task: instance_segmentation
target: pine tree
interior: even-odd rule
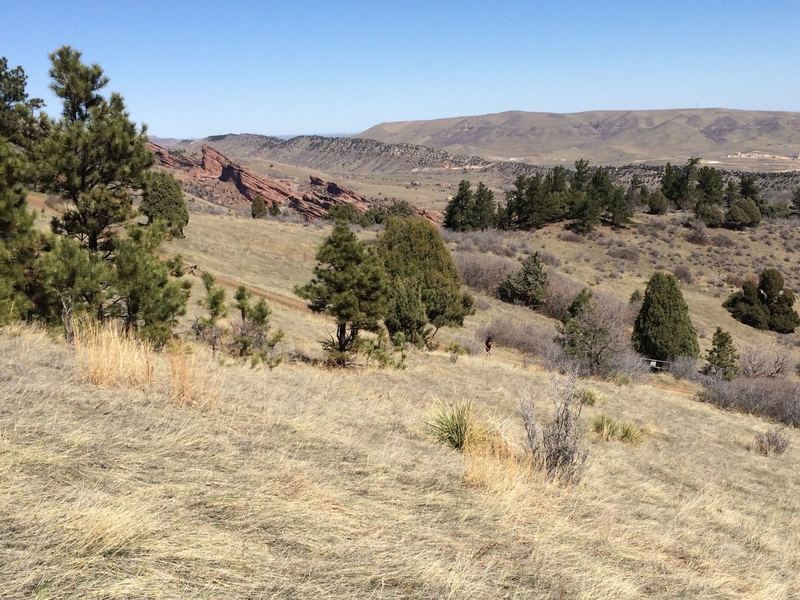
[[[66,45],[50,55],[52,66],[50,73],[53,80],[51,88],[63,102],[62,116],[36,150],[38,175],[43,188],[67,197],[74,204],[62,217],[53,220],[53,230],[76,238],[92,252],[113,250],[113,235],[111,227],[124,222],[132,215],[131,191],[141,187],[143,174],[152,163],[152,156],[146,147],[147,140],[144,127],[140,131],[130,120],[121,96],[114,93],[107,99],[98,93],[109,82],[99,65],[83,65],[80,53]]]
[[[180,316],[184,315],[190,285],[188,281],[180,281],[170,276],[170,269],[168,263],[159,259],[156,253],[165,233],[161,227],[139,228],[130,228],[125,238],[115,240],[113,259],[113,271],[109,292],[113,298],[112,306],[120,313],[109,315],[121,317],[127,332],[134,333],[160,347],[169,340]]]
[[[464,318],[472,312],[472,300],[470,296],[461,292],[461,280],[450,253],[437,228],[429,220],[419,217],[390,219],[378,242],[378,249],[388,273],[391,289],[397,281],[407,288],[407,294],[413,294],[410,281],[417,282],[427,321],[433,326],[432,338],[441,326],[462,326]],[[422,331],[400,331],[410,340],[420,338]],[[398,321],[391,316],[387,315],[387,326]],[[389,306],[398,306],[395,297]],[[390,328],[390,335],[397,333]],[[395,295],[390,291],[390,299]]]
[[[613,186],[606,205],[610,221],[613,227],[623,227],[631,222],[635,207],[632,196],[626,194],[622,188],[617,186]]]
[[[266,217],[268,213],[264,198],[260,195],[258,195],[251,201],[251,215],[253,219],[262,219]]]
[[[21,158],[13,154],[8,146],[0,138],[0,325],[14,319],[23,317],[32,306],[29,298],[31,275],[38,250],[39,238],[34,229],[34,215],[27,209],[26,196],[21,184],[24,170]]]
[[[712,347],[708,350],[706,358],[706,365],[702,368],[702,373],[727,380],[732,380],[735,376],[738,370],[738,354],[733,342],[732,336],[727,332],[717,327],[712,339]]]
[[[75,319],[82,317],[95,318],[102,315],[103,305],[106,298],[106,288],[105,283],[110,277],[108,265],[96,255],[79,245],[74,239],[54,237],[50,251],[42,254],[37,268],[41,273],[44,293],[47,297],[47,305],[60,318],[68,341],[73,339]],[[46,317],[50,316],[49,309],[42,307]]]
[[[754,175],[747,174],[740,176],[739,193],[742,198],[749,199],[753,201],[760,211],[763,211],[765,207],[760,194],[760,188],[758,185]]]
[[[259,299],[253,306],[250,301],[252,297],[245,287],[241,286],[235,292],[236,306],[240,313],[241,321],[233,326],[231,348],[236,355],[243,357],[250,357],[252,366],[263,362],[271,368],[277,365],[282,357],[274,355],[274,349],[284,336],[283,331],[279,330],[274,333],[270,333],[271,326],[269,320],[272,312],[263,298]]]
[[[144,179],[142,199],[139,212],[148,217],[148,224],[152,224],[157,221],[161,221],[165,224],[167,233],[180,238],[184,237],[183,228],[189,223],[189,215],[179,182],[169,173],[158,171],[147,173]]]
[[[733,200],[731,205],[725,215],[725,221],[727,226],[734,229],[739,229],[747,227],[754,227],[761,221],[762,215],[757,205],[752,199],[739,196]]]
[[[210,273],[204,271],[201,275],[205,293],[198,303],[209,311],[207,315],[196,318],[192,328],[193,335],[199,340],[211,346],[214,356],[221,345],[224,331],[218,321],[227,315],[227,307],[225,303],[225,292],[223,288],[217,285],[214,276]]]
[[[450,200],[447,205],[445,211],[443,224],[445,228],[455,231],[467,231],[470,227],[470,216],[473,211],[474,201],[473,193],[470,182],[466,180],[462,180],[459,185],[457,192]]]
[[[543,303],[548,284],[547,270],[538,253],[525,259],[520,270],[509,275],[500,285],[498,289],[498,297],[503,301],[508,303],[522,305],[535,310]]]
[[[635,322],[632,339],[634,348],[648,358],[667,361],[680,357],[698,357],[699,347],[695,330],[689,317],[688,308],[679,288],[677,280],[671,273],[657,272],[649,280],[644,296],[641,309]]]
[[[493,192],[486,187],[483,182],[480,181],[474,195],[474,201],[472,207],[472,214],[469,220],[470,229],[485,230],[495,225],[495,219],[496,209]]]
[[[704,166],[697,171],[697,184],[695,190],[695,215],[703,221],[706,226],[715,227],[721,226],[724,220],[724,215],[722,207],[724,199],[723,180],[720,172],[712,167]]]
[[[332,343],[324,344],[334,362],[342,366],[349,362],[358,342],[358,336],[362,330],[376,330],[386,311],[386,281],[385,272],[377,255],[353,234],[345,222],[337,221],[331,234],[323,243],[316,254],[317,263],[312,280],[308,283],[294,289],[297,295],[309,301],[308,307],[313,311],[328,314],[336,319],[336,336]]]
[[[574,170],[570,180],[571,188],[574,192],[585,192],[591,175],[588,161],[584,159],[574,161]]]
[[[45,133],[49,124],[46,114],[40,112],[44,104],[43,100],[38,98],[30,98],[26,90],[27,76],[21,65],[9,70],[8,63],[6,57],[0,57],[0,137],[26,150],[30,150],[33,146]]]

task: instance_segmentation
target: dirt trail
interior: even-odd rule
[[[312,312],[302,300],[266,290],[258,287],[243,283],[231,277],[212,272],[217,282],[225,287],[234,288],[241,286],[245,287],[247,291],[256,296],[261,297],[300,312],[307,313]]]

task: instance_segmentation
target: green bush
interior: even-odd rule
[[[500,285],[498,289],[498,297],[503,301],[508,303],[522,305],[532,309],[538,309],[544,300],[548,285],[548,278],[546,269],[537,252],[524,261],[520,270],[508,276]]]
[[[442,404],[436,408],[427,425],[430,431],[439,442],[458,450],[463,448],[472,417],[472,401],[461,401],[452,403]]]

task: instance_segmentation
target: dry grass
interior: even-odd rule
[[[210,408],[218,402],[223,382],[223,377],[221,372],[214,363],[212,358],[183,344],[176,344],[168,350],[169,380],[169,397],[171,401],[181,406],[194,406],[200,408]]]
[[[787,428],[788,451],[769,461],[752,449],[755,434],[767,428],[765,420],[695,401],[696,386],[664,376],[650,376],[622,388],[601,380],[589,383],[604,401],[584,406],[579,425],[591,454],[581,483],[568,487],[545,481],[519,454],[524,434],[517,413],[519,388],[547,389],[549,374],[514,351],[497,346],[490,356],[462,356],[453,364],[445,352],[409,353],[407,370],[324,371],[289,360],[274,370],[227,366],[217,401],[201,409],[173,399],[170,353],[150,355],[152,384],[144,392],[138,384],[102,388],[73,378],[75,351],[25,327],[0,330],[0,596],[4,598],[372,598],[575,598],[589,600],[701,598],[753,598],[765,600],[800,597],[800,430]],[[187,240],[170,242],[192,262],[291,299],[291,287],[309,277],[314,248],[326,231],[306,226],[193,215]],[[514,240],[554,253],[577,281],[591,283],[626,300],[659,262],[674,264],[688,258],[685,248],[671,248],[682,232],[659,232],[651,262],[647,239],[632,230],[614,233],[643,252],[638,265],[611,279],[601,240],[576,243],[559,240],[556,227],[532,234],[515,234]],[[462,454],[435,442],[424,425],[435,397],[448,402],[469,397],[482,428],[470,428]],[[717,323],[757,345],[770,336],[733,323],[713,294],[710,270],[691,264],[697,280],[685,291],[696,325],[710,332]],[[275,302],[275,325],[287,331],[287,354],[315,352],[331,325],[327,319]],[[456,335],[470,337],[496,319],[529,320],[551,338],[552,321],[490,300]],[[646,432],[638,446],[605,442],[590,434],[592,421],[601,410]],[[536,419],[546,419],[552,408],[540,401]],[[455,332],[440,331],[443,347]],[[175,364],[174,372],[190,373],[187,364]],[[199,356],[191,368],[204,371]],[[729,233],[738,246],[742,235]]]
[[[91,322],[84,322],[76,325],[74,342],[77,373],[79,380],[100,386],[111,387],[117,386],[134,388],[145,390],[151,387],[153,382],[153,350],[150,345],[133,337],[127,336],[112,324],[101,325]]]

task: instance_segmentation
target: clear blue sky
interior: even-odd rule
[[[51,111],[58,110],[47,88],[48,53],[64,43],[80,49],[87,61],[100,63],[112,80],[109,89],[123,93],[135,121],[148,123],[152,135],[190,137],[229,132],[250,132],[278,134],[356,132],[382,121],[444,117],[514,110],[569,112],[585,110],[693,107],[800,110],[800,1],[696,1],[536,2],[338,1],[215,1],[169,2],[112,0],[77,2],[3,0],[0,10],[0,54],[28,71],[30,93],[47,99]]]

